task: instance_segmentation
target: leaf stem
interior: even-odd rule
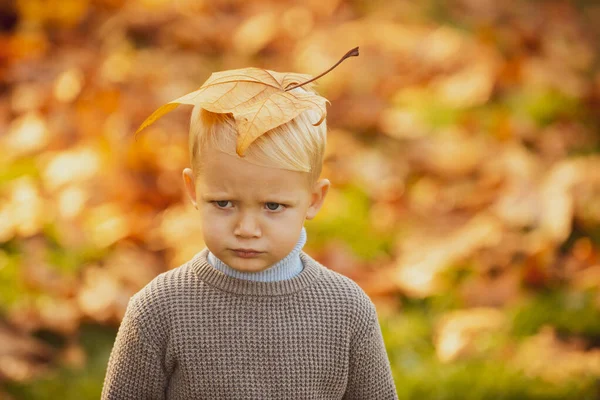
[[[326,71],[315,77],[307,81],[290,87],[284,90],[287,91],[297,88],[314,81],[328,73],[335,68],[343,61],[347,58],[354,56],[358,56],[359,54],[359,47],[355,47],[346,53],[339,61]]]

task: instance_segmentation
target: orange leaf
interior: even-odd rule
[[[326,99],[314,93],[295,89],[287,91],[285,89],[312,79],[310,75],[291,73],[283,73],[257,68],[246,68],[213,73],[205,83],[197,90],[187,94],[162,106],[144,121],[136,133],[153,123],[159,118],[176,108],[180,104],[194,105],[215,113],[231,113],[235,119],[239,134],[236,151],[239,156],[243,156],[250,144],[266,132],[291,120],[306,110],[317,110],[320,114],[320,119],[314,122],[315,126],[319,124],[326,118]],[[310,87],[310,83],[304,86]]]
[[[150,115],[135,132],[135,137],[142,130],[153,123],[158,119],[169,112],[178,107],[180,105],[177,103],[173,104],[169,103],[162,106]]]

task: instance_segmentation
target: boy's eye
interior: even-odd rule
[[[276,210],[279,205],[278,203],[277,203],[270,202],[266,203],[268,209],[272,210],[272,211]]]
[[[272,211],[276,211],[279,206],[284,207],[284,205],[279,203],[271,202],[267,202],[266,205],[268,209]]]
[[[283,210],[286,206],[283,204],[278,203],[274,202],[268,202],[266,203],[265,203],[267,208],[271,211],[277,211],[279,206]],[[217,205],[218,208],[223,208],[221,209],[227,208],[228,203],[232,203],[228,200],[219,200],[217,201],[213,201],[213,203]]]

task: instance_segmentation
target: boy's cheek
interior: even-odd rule
[[[223,220],[223,218],[219,218],[213,217],[209,215],[210,216],[204,216],[201,220],[202,228],[204,231],[209,230],[214,232],[215,231],[226,230],[227,228],[227,221]]]

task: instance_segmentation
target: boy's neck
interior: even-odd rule
[[[208,262],[216,269],[230,276],[240,279],[265,282],[278,281],[291,279],[302,271],[303,265],[299,255],[306,242],[307,238],[306,229],[302,227],[299,239],[291,252],[285,257],[265,270],[258,272],[244,272],[233,269],[219,259],[209,251],[208,256]]]

